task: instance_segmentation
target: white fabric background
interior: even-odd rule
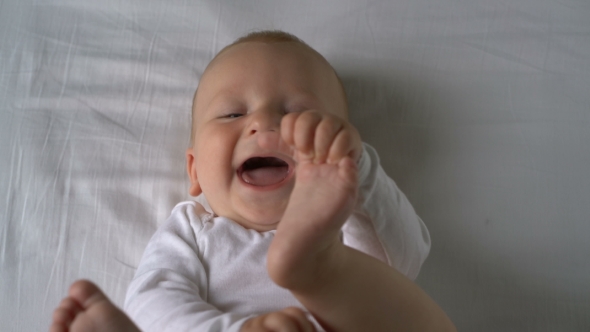
[[[352,119],[365,139],[379,150],[384,168],[398,182],[430,230],[434,246],[417,282],[445,309],[461,331],[590,331],[590,117],[590,3],[586,0],[455,0],[233,1],[3,0],[0,5],[0,331],[46,331],[52,311],[73,281],[81,277],[96,281],[119,305],[147,240],[176,203],[188,197],[183,153],[188,140],[191,97],[206,64],[220,48],[253,29],[279,28],[294,33],[322,52],[341,74],[350,95]]]

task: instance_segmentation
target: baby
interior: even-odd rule
[[[362,142],[357,131],[348,121],[346,94],[334,70],[321,55],[294,36],[277,30],[248,34],[222,50],[206,68],[194,98],[191,146],[186,153],[191,195],[197,200],[178,204],[167,221],[150,240],[127,294],[125,310],[142,329],[157,331],[195,330],[200,331],[311,331],[324,329],[330,331],[453,331],[454,327],[442,310],[410,279],[415,277],[429,250],[429,233],[405,197],[381,169],[375,150]],[[69,295],[55,311],[51,331],[137,331],[136,325],[109,301],[94,284],[79,280],[71,286]]]

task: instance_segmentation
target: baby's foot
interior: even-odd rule
[[[70,286],[69,296],[63,299],[59,306],[54,311],[52,324],[50,328],[50,332],[84,331],[140,331],[128,317],[110,301],[98,287],[89,281],[83,280],[79,280]]]
[[[298,165],[296,171],[296,182],[284,215],[279,224],[273,241],[269,249],[267,267],[270,275],[274,282],[281,286],[292,290],[317,283],[324,272],[334,266],[335,253],[342,244],[339,237],[341,227],[352,211],[356,199],[357,187],[357,167],[351,158],[345,157],[337,164],[304,162]]]

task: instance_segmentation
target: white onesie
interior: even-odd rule
[[[251,317],[291,306],[303,307],[290,292],[275,285],[266,273],[266,253],[276,231],[259,232],[245,228],[229,219],[213,215],[202,195],[196,199],[202,203],[191,201],[178,204],[165,224],[159,228],[148,244],[126,296],[124,309],[143,331],[239,331],[242,324]],[[359,165],[359,197],[355,210],[342,229],[343,242],[347,245],[380,259],[412,279],[416,277],[430,249],[430,240],[428,231],[405,196],[381,168],[377,152],[365,143]]]

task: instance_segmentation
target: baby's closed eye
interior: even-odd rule
[[[237,118],[242,116],[245,114],[239,113],[230,113],[226,114],[220,117],[225,118]]]
[[[218,118],[223,119],[232,119],[241,117],[247,114],[248,113],[246,108],[236,105],[232,105],[228,107],[220,107],[217,113],[218,114]]]
[[[283,114],[287,114],[292,113],[302,112],[310,109],[308,106],[300,104],[295,104],[297,105],[287,105],[287,106],[283,108]]]

